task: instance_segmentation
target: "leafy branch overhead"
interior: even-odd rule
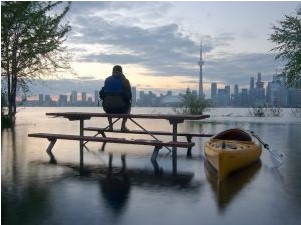
[[[1,28],[2,68],[7,68],[5,72],[18,72],[20,77],[30,75],[35,76],[51,69],[52,70],[59,68],[67,68],[69,65],[62,64],[59,57],[62,56],[58,53],[64,52],[65,48],[62,44],[65,40],[65,35],[69,32],[71,28],[68,23],[60,25],[64,17],[69,10],[70,6],[70,2],[60,14],[52,15],[48,12],[52,10],[61,2],[2,2],[2,10],[1,15],[2,19]]]
[[[287,61],[287,62],[283,69],[281,76],[284,77],[286,82],[288,86],[297,88],[301,88],[301,6],[299,6],[295,16],[291,16],[285,15],[284,20],[280,21],[278,26],[274,25],[272,28],[274,31],[274,33],[270,35],[270,40],[277,45],[272,51],[279,52],[275,59],[282,59]]]

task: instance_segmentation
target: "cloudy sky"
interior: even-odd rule
[[[261,72],[264,81],[269,81],[275,73],[281,69],[283,62],[274,60],[276,54],[270,51],[274,46],[268,39],[272,31],[272,25],[283,19],[285,15],[294,15],[299,2],[262,2],[258,1],[252,2],[177,2],[168,1],[144,2],[102,2],[98,1],[84,2],[72,2],[71,9],[66,19],[70,21],[73,30],[68,36],[67,42],[68,50],[73,56],[72,66],[77,75],[60,74],[60,80],[50,81],[36,87],[36,92],[43,90],[52,94],[66,94],[74,90],[92,93],[100,88],[104,80],[111,72],[113,65],[118,64],[122,65],[125,74],[131,82],[132,86],[136,86],[138,91],[143,90],[161,93],[171,89],[175,92],[186,90],[186,88],[197,89],[199,74],[198,60],[201,40],[203,47],[203,59],[205,63],[203,69],[203,79],[206,96],[210,98],[210,82],[218,82],[218,87],[222,88],[226,85],[238,84],[240,88],[247,87],[251,76],[257,76],[257,72]]]

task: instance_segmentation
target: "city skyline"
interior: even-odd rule
[[[262,75],[259,71],[256,77],[250,77],[249,86],[248,88],[241,87],[237,84],[232,85],[232,89],[230,85],[218,88],[216,81],[211,83],[211,95],[206,97],[211,102],[212,106],[221,107],[233,106],[236,107],[247,107],[257,105],[266,105],[281,107],[301,107],[301,90],[293,88],[289,88],[285,87],[283,81],[276,76],[273,76],[272,80],[266,82],[262,81]],[[54,99],[49,95],[39,94],[38,99],[22,102],[30,106],[99,106],[101,103],[98,98],[99,94],[99,90],[94,90],[93,94],[85,92],[79,92],[74,90],[69,94],[59,94],[58,98]],[[137,90],[137,87],[132,87],[132,106],[152,106],[156,107],[161,106],[177,106],[183,99],[182,97],[187,90],[185,92],[174,94],[171,90],[167,90],[164,94],[157,95],[151,91],[146,92],[142,90]],[[192,94],[200,97],[199,89],[195,90],[191,89]]]
[[[52,90],[69,92],[74,89],[87,91],[86,85],[90,90],[99,89],[103,80],[110,74],[114,64],[121,64],[131,84],[139,89],[148,90],[158,93],[168,90],[175,92],[182,92],[187,88],[196,89],[199,82],[199,68],[197,64],[199,52],[199,44],[202,39],[203,46],[203,57],[206,62],[203,68],[203,76],[204,92],[208,96],[211,82],[216,82],[220,85],[235,83],[241,84],[243,80],[260,71],[263,75],[263,80],[272,75],[276,69],[281,70],[283,62],[274,60],[276,53],[270,52],[273,45],[268,39],[272,24],[276,24],[286,15],[294,15],[298,2],[133,2],[73,2],[67,17],[73,30],[69,35],[66,43],[68,50],[74,57],[72,63],[73,69],[77,75],[58,74],[58,78],[45,82],[50,83],[48,93]],[[38,93],[38,87],[34,87],[32,91]],[[43,86],[39,89],[48,89]]]

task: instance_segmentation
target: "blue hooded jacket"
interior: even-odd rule
[[[112,73],[114,74],[105,79],[104,87],[101,89],[100,94],[100,98],[105,101],[106,97],[111,96],[120,96],[124,102],[128,104],[130,103],[132,98],[131,87],[129,82],[122,73]]]

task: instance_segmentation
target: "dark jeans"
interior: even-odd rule
[[[125,105],[127,106],[115,107],[114,108],[108,107],[103,107],[104,111],[109,114],[124,114],[129,113],[131,109],[131,105],[129,104]]]
[[[131,103],[130,101],[126,101],[122,95],[106,95],[103,101],[103,108],[106,113],[113,114],[124,114],[129,112],[131,107]]]

